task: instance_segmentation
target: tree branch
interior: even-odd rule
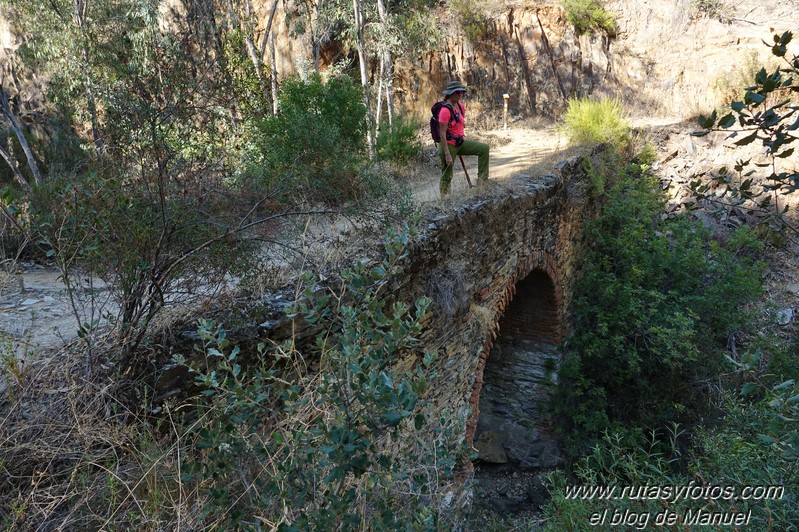
[[[32,151],[23,132],[20,124],[10,107],[9,97],[3,85],[3,79],[0,79],[0,110],[4,116],[9,120],[10,126],[21,146],[26,157],[27,162],[35,183],[38,185],[42,182],[41,174]],[[26,193],[30,195],[30,185],[26,183]],[[16,166],[4,157],[14,171]],[[20,172],[17,168],[16,173]]]

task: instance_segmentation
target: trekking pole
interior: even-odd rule
[[[474,186],[471,181],[467,170],[463,159],[461,155],[458,155],[459,158],[463,169],[465,174],[466,179],[470,188]]]

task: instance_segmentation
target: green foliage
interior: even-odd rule
[[[486,18],[480,11],[474,3],[468,0],[454,0],[449,3],[451,8],[458,14],[464,34],[467,40],[473,43],[478,43],[485,39],[489,33],[490,29]]]
[[[574,465],[572,476],[558,470],[549,475],[551,500],[545,510],[547,520],[545,530],[595,530],[590,525],[591,515],[609,510],[605,524],[610,523],[614,513],[632,512],[649,521],[635,529],[654,529],[656,516],[666,510],[677,515],[677,525],[684,525],[683,519],[702,510],[713,513],[720,512],[748,517],[747,526],[757,530],[792,530],[799,516],[796,494],[799,488],[794,466],[783,461],[756,437],[755,431],[769,421],[763,409],[726,396],[723,407],[727,412],[720,427],[699,430],[696,440],[698,447],[689,457],[682,454],[680,441],[686,438],[679,426],[673,425],[659,432],[622,431],[604,434],[602,440]],[[615,490],[605,498],[580,489]],[[690,462],[689,471],[679,466],[686,461]],[[745,488],[766,488],[746,493]]]
[[[248,157],[247,179],[253,180],[255,185],[268,189],[280,188],[285,197],[303,198],[333,204],[356,198],[363,192],[358,177],[358,172],[366,157],[366,113],[360,87],[345,77],[335,77],[324,83],[319,75],[314,74],[306,81],[295,78],[283,80],[280,90],[279,99],[280,115],[266,117],[257,124],[253,148]]]
[[[697,458],[691,469],[705,478],[712,478],[714,483],[738,486],[762,486],[776,489],[774,495],[779,495],[779,488],[783,490],[782,495],[771,499],[744,501],[743,508],[751,508],[753,512],[749,525],[752,529],[765,530],[790,530],[799,520],[799,478],[796,474],[797,455],[796,422],[790,423],[779,416],[788,416],[795,421],[797,413],[794,400],[793,411],[783,410],[773,403],[776,397],[769,397],[753,403],[729,393],[723,393],[721,405],[725,414],[721,424],[699,431]],[[786,397],[795,396],[798,390],[784,385],[777,393]],[[784,432],[782,425],[793,426],[793,433]]]
[[[757,426],[761,432],[757,437],[782,459],[795,465],[799,462],[799,388],[796,377],[799,372],[796,368],[795,361],[791,360],[787,368],[778,355],[778,350],[768,364],[768,371],[764,374],[761,370],[763,356],[761,351],[757,350],[745,354],[740,361],[728,358],[730,362],[747,376],[747,381],[741,388],[740,393],[743,397],[760,399],[760,407],[768,421]]]
[[[395,53],[420,55],[436,49],[443,39],[436,17],[429,16],[431,11],[439,3],[434,0],[397,0],[390,3],[391,15],[391,22],[396,26],[397,42],[397,47],[391,50]]]
[[[781,62],[781,66],[770,72],[763,68],[757,71],[751,85],[746,87],[742,99],[730,103],[730,112],[720,117],[715,110],[708,116],[700,116],[699,124],[705,130],[694,134],[701,137],[712,130],[730,131],[728,138],[739,138],[733,143],[737,146],[746,146],[759,141],[770,160],[765,163],[752,162],[752,158],[739,160],[732,171],[724,167],[713,176],[715,183],[705,183],[698,181],[690,184],[696,199],[746,206],[764,222],[780,219],[788,206],[779,207],[779,195],[795,191],[799,186],[799,172],[794,168],[785,171],[781,167],[781,162],[795,152],[794,142],[799,138],[799,107],[796,103],[799,92],[799,55],[788,56],[788,47],[793,39],[793,34],[787,31],[782,34],[774,34],[770,52]]]
[[[297,355],[285,350],[274,351],[274,364],[249,372],[240,358],[239,348],[232,346],[223,329],[208,321],[199,324],[207,368],[195,378],[208,400],[198,434],[198,454],[184,468],[210,498],[204,513],[226,526],[252,526],[248,516],[259,514],[286,530],[313,530],[356,529],[366,521],[375,529],[435,529],[444,524],[432,503],[437,475],[448,475],[455,466],[455,447],[444,432],[451,421],[429,420],[418,402],[436,358],[432,353],[420,354],[421,364],[402,374],[393,367],[398,358],[415,356],[430,300],[422,297],[412,308],[400,302],[386,303],[387,276],[396,268],[414,231],[406,226],[406,231],[388,240],[386,260],[371,266],[360,262],[342,272],[344,298],[318,288],[310,275],[303,277],[308,286],[293,313],[322,330],[315,340],[320,372],[289,382],[275,368]],[[427,441],[428,448],[421,444],[422,429],[432,422],[438,443]],[[279,422],[268,414],[280,410],[285,417]],[[259,347],[259,359],[266,360],[266,348]]]
[[[399,165],[407,165],[421,153],[422,146],[419,135],[420,124],[399,115],[391,125],[385,124],[378,134],[376,146],[377,159],[389,161]]]
[[[42,93],[24,94],[19,98],[46,99],[40,104],[45,113],[36,113],[36,130],[44,132],[33,145],[45,169],[55,173],[93,171],[96,164],[107,164],[134,175],[188,181],[193,189],[197,180],[214,178],[237,161],[242,110],[249,112],[260,108],[259,90],[250,91],[252,70],[246,63],[240,34],[234,31],[192,31],[182,35],[170,31],[159,12],[157,3],[146,0],[101,0],[79,3],[60,0],[40,4],[15,0],[3,0],[11,7],[15,33],[26,38],[15,55],[31,70],[48,79]],[[211,12],[198,15],[197,27],[207,24]],[[76,136],[83,150],[77,150]]]
[[[629,125],[626,120],[623,105],[620,100],[613,98],[604,98],[597,100],[584,98],[580,99],[570,99],[563,120],[563,129],[571,144],[578,145],[587,145],[601,143],[608,143],[617,151],[621,152],[626,151],[631,139]]]
[[[125,181],[124,176],[91,174],[59,180],[53,179],[34,192],[32,233],[61,271],[68,289],[73,295],[84,279],[100,279],[107,284],[119,308],[118,315],[105,315],[108,321],[120,329],[119,345],[123,347],[122,366],[132,363],[131,357],[143,338],[149,324],[169,298],[193,293],[201,282],[211,282],[210,277],[232,271],[247,257],[243,244],[237,250],[234,237],[228,242],[226,220],[209,216],[199,208],[196,195],[179,195],[170,184],[163,182],[152,188],[133,181]],[[100,323],[99,315],[80,321],[80,335],[87,339]]]
[[[589,453],[574,464],[572,476],[562,471],[555,471],[549,474],[548,480],[551,499],[545,509],[547,520],[546,531],[572,530],[587,531],[597,528],[590,526],[590,516],[610,508],[611,515],[614,510],[640,512],[649,512],[653,516],[663,509],[661,501],[642,498],[631,500],[620,497],[611,501],[599,496],[589,497],[575,494],[571,489],[579,487],[606,487],[619,496],[624,486],[671,486],[677,484],[688,485],[689,480],[681,478],[673,473],[671,463],[677,455],[676,440],[679,430],[677,426],[672,426],[666,433],[671,436],[674,446],[661,443],[662,436],[652,432],[646,437],[640,430],[605,433],[600,441],[590,449]],[[611,521],[609,516],[606,525]]]
[[[598,0],[563,0],[563,6],[567,13],[567,19],[575,28],[577,34],[591,33],[597,31],[603,31],[612,36],[616,36],[616,26],[613,14],[607,11]]]
[[[240,30],[230,30],[222,36],[224,40],[225,63],[226,69],[229,73],[231,84],[230,88],[232,93],[236,95],[235,100],[243,115],[247,117],[259,117],[272,113],[271,105],[267,94],[264,93],[264,87],[252,62],[246,54],[246,34]],[[264,65],[262,74],[266,77],[270,74],[268,65]]]
[[[657,427],[670,420],[679,420],[683,411],[697,398],[692,382],[716,371],[722,362],[719,350],[724,347],[728,335],[744,326],[743,305],[760,291],[758,252],[762,247],[749,229],[741,229],[724,245],[711,239],[701,224],[687,219],[661,221],[662,204],[655,179],[640,172],[638,165],[628,165],[618,169],[605,184],[607,191],[599,218],[586,224],[584,238],[591,245],[586,249],[581,277],[576,282],[571,309],[573,325],[561,371],[560,404],[572,443],[584,445],[592,436],[617,423],[633,426]]]

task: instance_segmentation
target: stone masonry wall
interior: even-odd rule
[[[404,266],[404,272],[395,279],[392,291],[399,300],[412,301],[425,294],[433,298],[433,309],[424,338],[426,348],[439,353],[439,361],[429,379],[431,384],[425,400],[436,411],[451,410],[466,423],[465,441],[472,444],[479,413],[479,400],[485,364],[499,329],[501,319],[520,285],[526,291],[524,283],[516,284],[530,275],[546,275],[551,281],[551,300],[547,304],[555,313],[547,322],[546,330],[552,341],[560,341],[566,333],[564,311],[568,306],[570,288],[574,280],[581,225],[591,207],[587,198],[579,161],[575,159],[562,164],[559,175],[551,175],[534,182],[524,178],[515,178],[509,190],[498,189],[473,199],[450,212],[434,214],[428,219],[428,226],[414,242]]]
[[[562,334],[559,307],[562,303],[550,275],[542,270],[535,270],[516,284],[516,292],[500,321],[500,329],[503,333],[518,339],[531,340],[544,340],[556,345],[560,342]]]

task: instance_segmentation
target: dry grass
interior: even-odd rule
[[[82,379],[82,353],[63,349],[37,364],[37,370],[13,400],[0,405],[0,516],[6,516],[0,525],[9,530],[103,530],[135,527],[141,530],[194,530],[202,528],[196,518],[204,501],[197,485],[190,486],[183,481],[181,467],[190,448],[192,427],[179,422],[182,406],[164,405],[160,416],[151,416],[145,408],[148,398],[139,396],[143,383],[128,382],[113,375],[97,375],[90,380]]]
[[[34,363],[13,397],[7,393],[0,407],[0,525],[5,530],[104,530],[136,528],[143,531],[216,529],[227,526],[233,510],[247,509],[246,519],[268,530],[294,522],[304,509],[300,507],[266,505],[261,502],[261,487],[284,472],[284,463],[296,460],[292,435],[319,423],[335,425],[336,408],[317,397],[324,361],[308,361],[297,351],[281,352],[284,368],[280,375],[306,390],[290,416],[274,415],[284,411],[278,402],[264,404],[261,429],[241,435],[248,451],[238,456],[236,469],[219,469],[220,478],[198,477],[186,480],[184,468],[188,462],[209,460],[212,453],[197,446],[200,429],[214,427],[214,420],[226,408],[225,398],[200,405],[196,399],[169,399],[156,406],[144,391],[148,389],[144,382],[128,380],[109,371],[95,371],[90,379],[85,379],[82,350],[66,348]],[[456,490],[435,465],[437,452],[443,456],[452,445],[448,438],[459,431],[407,431],[401,440],[385,434],[375,444],[396,457],[396,463],[416,479],[428,479],[425,504],[443,508],[452,503]],[[412,503],[419,487],[406,480],[386,478],[381,488],[398,508]],[[358,490],[358,505],[364,515],[368,514],[376,492],[364,477],[347,481]],[[222,483],[232,496],[228,507],[209,506],[208,487]],[[282,434],[285,444],[277,448],[272,443],[274,433]],[[439,422],[440,412],[427,412],[431,423]],[[256,453],[256,449],[271,449],[269,456]],[[319,494],[332,487],[319,482]],[[212,513],[198,518],[209,507]],[[315,471],[321,480],[325,471]],[[432,455],[431,461],[419,458]]]
[[[440,313],[448,319],[452,319],[459,310],[458,305],[463,291],[464,279],[461,269],[456,265],[451,265],[435,271],[430,275],[428,282],[428,296],[432,299],[433,305]]]

